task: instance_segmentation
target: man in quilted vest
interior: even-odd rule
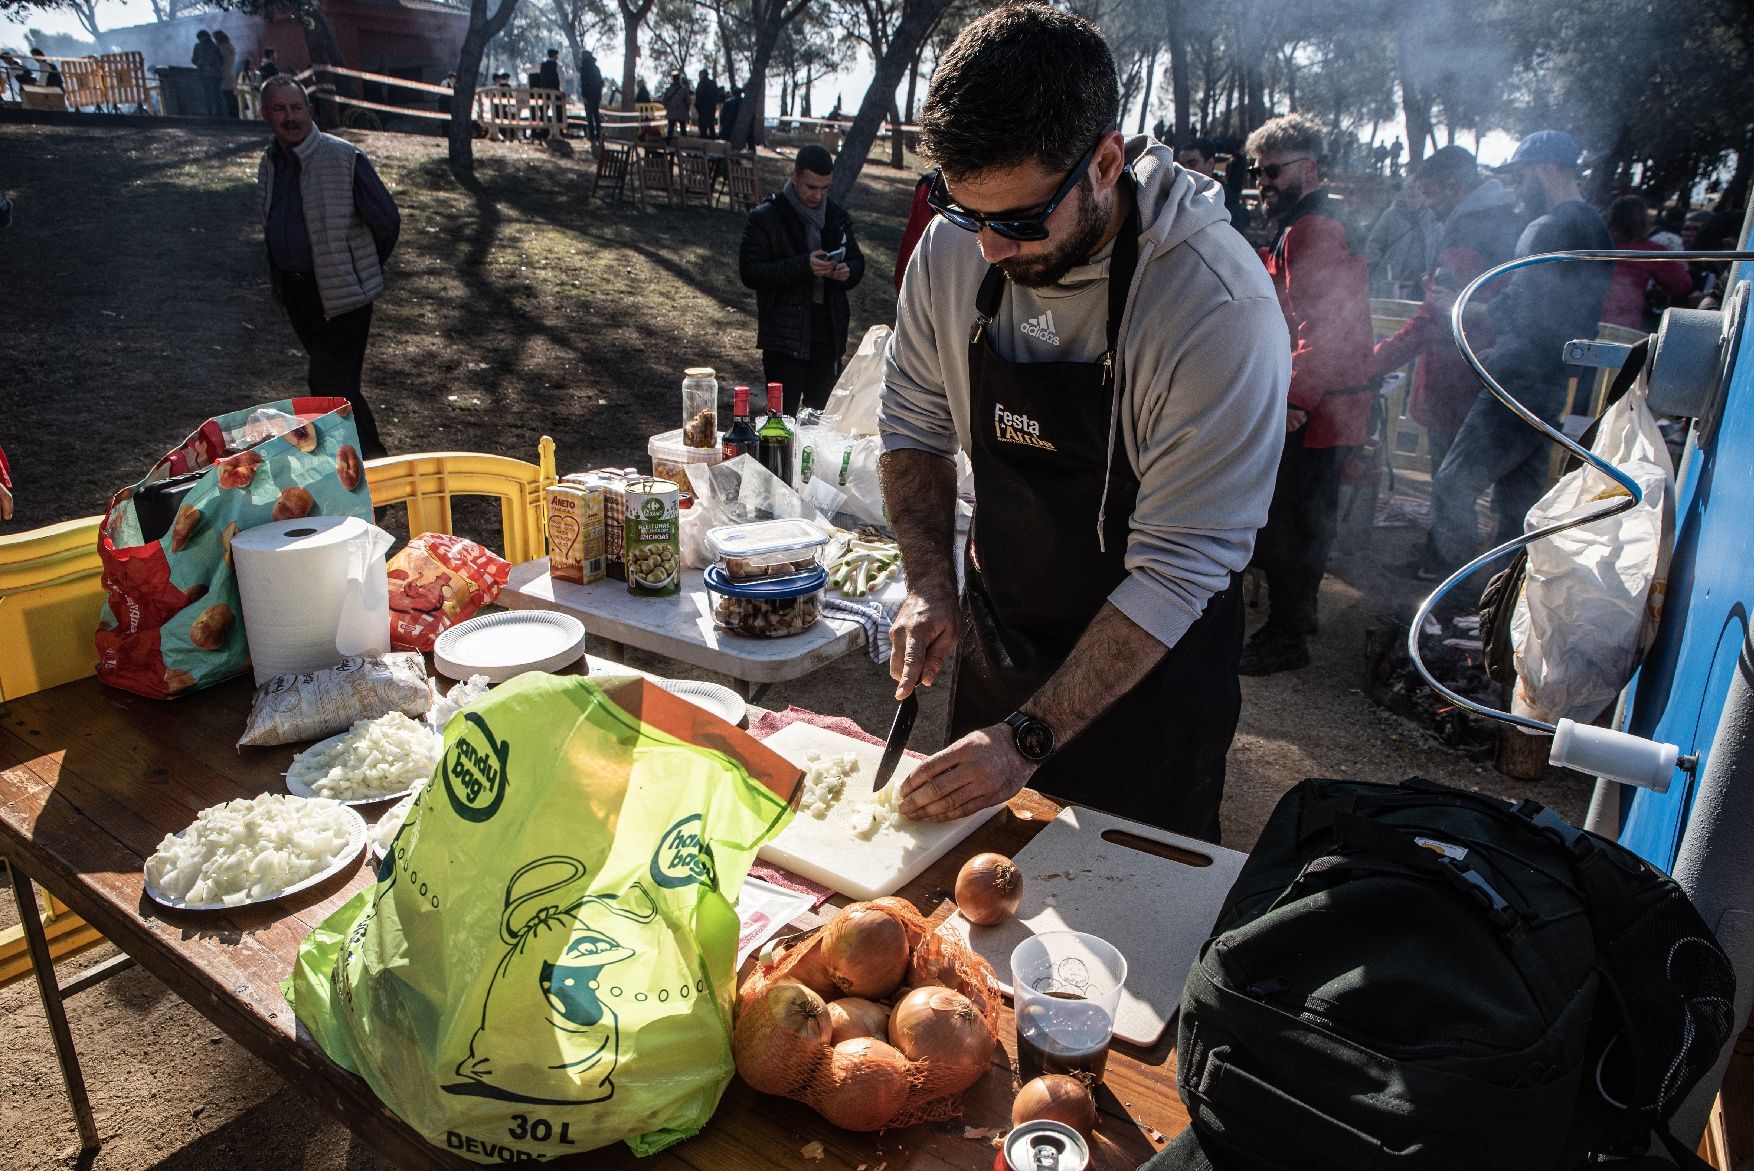
[[[360,384],[374,301],[384,293],[383,268],[397,241],[401,220],[394,201],[365,156],[353,144],[314,128],[307,94],[299,83],[283,73],[266,80],[261,89],[262,116],[275,133],[259,167],[257,183],[273,289],[309,357],[307,381],[311,394],[345,396],[352,405],[363,454],[369,459],[387,454]]]

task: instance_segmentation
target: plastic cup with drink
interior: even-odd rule
[[[1087,933],[1063,931],[1035,935],[1015,947],[1011,959],[1019,1071],[1024,1082],[1049,1073],[1087,1073],[1098,1081],[1102,1079],[1127,968],[1125,957],[1108,942]]]

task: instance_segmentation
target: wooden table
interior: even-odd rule
[[[165,833],[184,828],[201,808],[236,797],[280,790],[292,747],[236,750],[251,691],[244,679],[171,703],[155,702],[105,688],[89,678],[0,705],[0,848],[26,893],[33,878],[97,927],[120,949],[401,1168],[476,1166],[429,1144],[385,1109],[365,1083],[331,1062],[300,1030],[279,989],[306,934],[370,879],[364,864],[308,893],[267,906],[220,913],[177,913],[158,906],[143,896],[142,865]],[[562,1167],[721,1171],[887,1167],[887,1171],[986,1171],[994,1156],[986,1140],[963,1138],[962,1126],[1008,1127],[1014,1035],[1008,1011],[1002,1023],[1004,1046],[992,1072],[969,1092],[963,1122],[865,1136],[836,1130],[801,1104],[755,1093],[735,1079],[703,1133],[656,1156],[637,1161],[620,1143],[558,1164]],[[1175,1095],[1171,1036],[1148,1052],[1118,1044],[1108,1064],[1095,1165],[1108,1171],[1135,1167],[1187,1123]],[[978,849],[1014,853],[1056,814],[1055,804],[1027,791],[971,838],[966,846],[901,891],[925,912],[939,911],[960,860]],[[84,1099],[53,983],[43,989],[52,1031],[67,1047],[61,1058]],[[810,1161],[800,1152],[812,1141],[822,1142],[825,1157]]]
[[[616,659],[620,647],[631,646],[728,676],[745,700],[757,699],[769,684],[800,679],[866,643],[863,627],[850,619],[828,616],[797,635],[769,640],[721,633],[712,623],[710,598],[701,571],[684,570],[680,593],[670,598],[646,598],[631,596],[624,582],[608,579],[587,585],[552,578],[545,558],[514,566],[497,602],[508,609],[548,609],[570,614],[584,623],[594,651]]]

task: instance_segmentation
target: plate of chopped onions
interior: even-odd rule
[[[374,719],[357,721],[348,731],[320,741],[294,756],[286,776],[286,787],[293,795],[326,798],[348,805],[371,805],[405,796],[431,776],[442,750],[442,735],[398,711]]]
[[[331,800],[265,793],[253,798],[240,798],[202,810],[188,828],[166,836],[145,866],[145,891],[155,902],[181,910],[225,910],[279,899],[313,887],[356,864],[368,838],[365,822],[357,812]]]

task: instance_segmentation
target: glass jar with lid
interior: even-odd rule
[[[718,387],[715,371],[707,367],[686,368],[682,388],[683,421],[682,436],[684,444],[691,448],[716,448],[720,445],[717,423]]]

